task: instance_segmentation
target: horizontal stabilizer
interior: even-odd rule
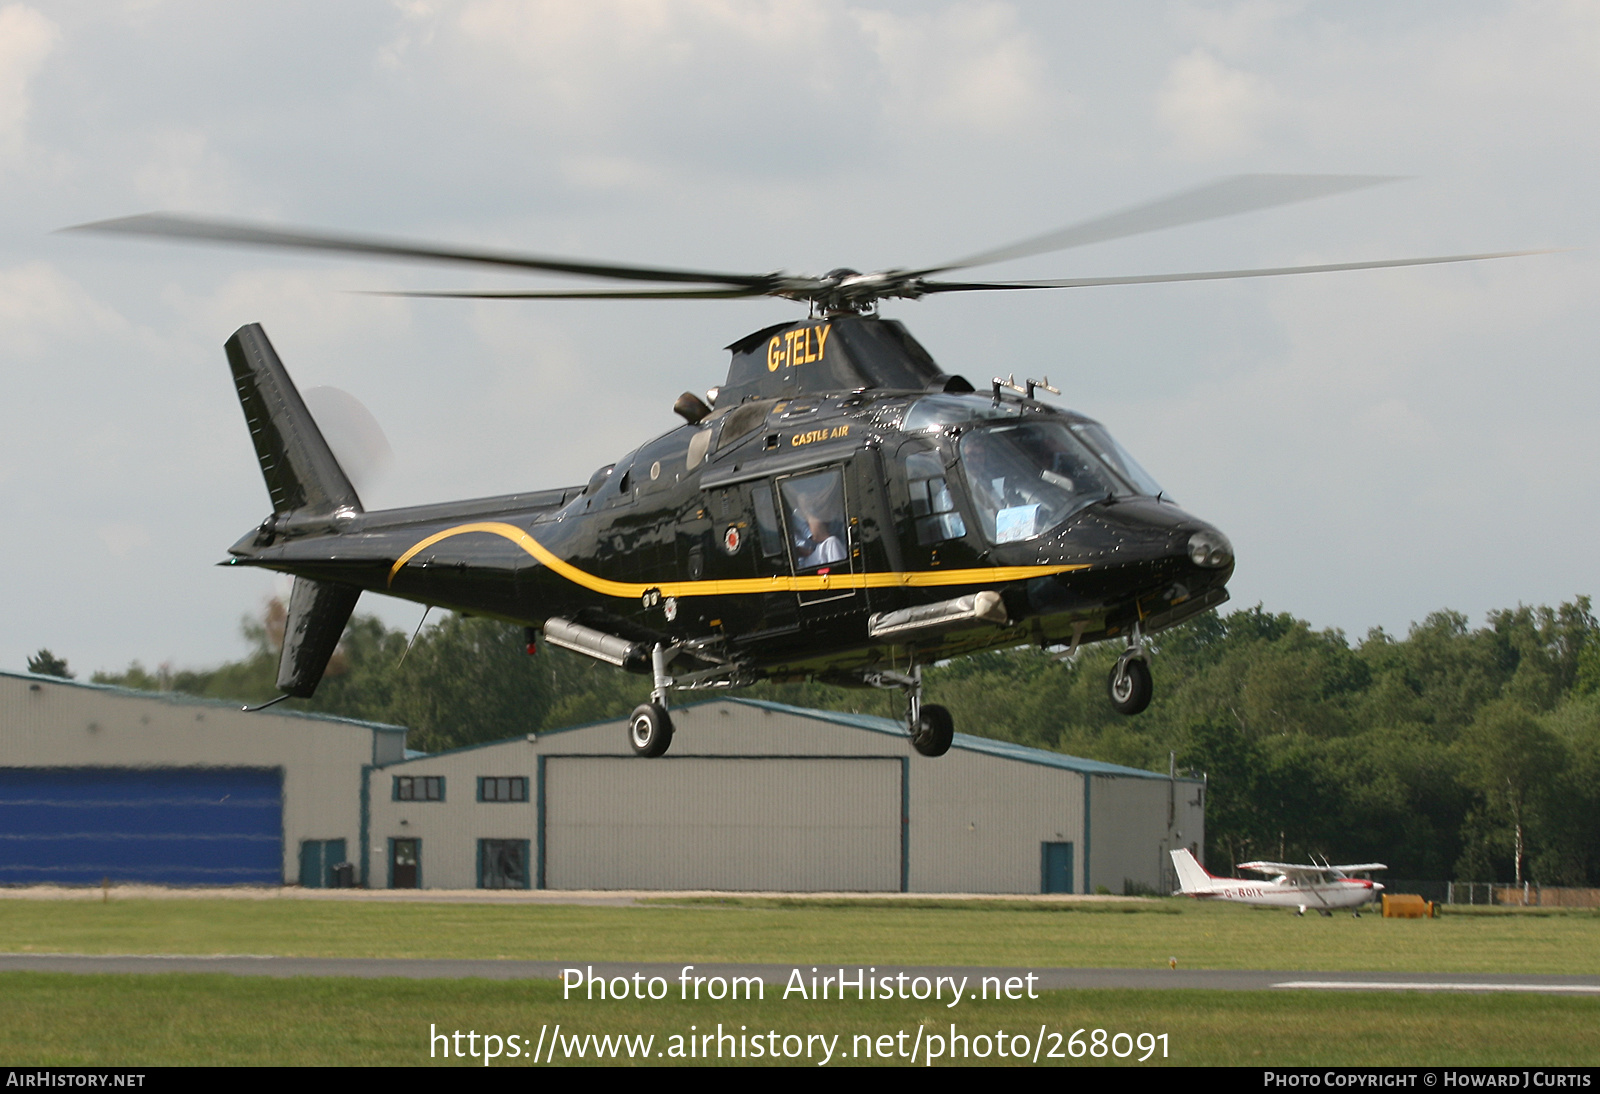
[[[287,616],[277,682],[280,691],[296,698],[308,698],[313,695],[348,622],[361,592],[358,587],[296,577]]]
[[[242,326],[226,343],[225,348],[233,378],[276,514],[328,515],[342,509],[360,511],[362,506],[355,490],[338,463],[260,324]]]

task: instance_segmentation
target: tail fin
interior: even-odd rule
[[[357,493],[335,458],[261,326],[250,323],[234,333],[225,346],[234,381],[267,486],[275,514],[327,515],[342,510],[362,511]]]
[[[239,328],[224,346],[276,518],[331,516],[362,511],[360,499],[332,452],[261,326],[253,324]],[[289,606],[277,682],[284,694],[305,699],[313,694],[360,596],[359,587],[296,576]]]
[[[1197,861],[1188,849],[1176,849],[1169,852],[1179,878],[1181,891],[1185,893],[1190,893],[1206,891],[1212,889],[1212,878]]]
[[[290,598],[276,687],[285,695],[307,699],[314,694],[361,593],[359,587],[296,577]]]

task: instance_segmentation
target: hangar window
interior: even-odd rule
[[[444,801],[444,776],[395,776],[393,784],[393,801]]]
[[[483,802],[528,802],[528,777],[479,777],[478,782],[478,801]]]
[[[486,889],[530,889],[529,857],[530,841],[518,839],[480,839],[478,843],[478,887]]]

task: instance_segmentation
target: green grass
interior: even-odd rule
[[[1465,996],[1290,992],[1057,991],[1019,1002],[965,1002],[953,1010],[921,1002],[785,1002],[769,986],[765,1001],[732,1003],[563,1001],[556,982],[529,982],[290,979],[205,975],[89,976],[0,973],[0,1056],[13,1066],[241,1064],[270,1065],[342,1064],[408,1066],[477,1062],[429,1058],[429,1027],[539,1039],[540,1027],[562,1024],[563,1034],[655,1034],[654,1052],[690,1029],[807,1034],[839,1035],[836,1051],[851,1052],[856,1034],[935,1033],[1020,1033],[1036,1038],[1040,1026],[1068,1037],[1079,1028],[1168,1034],[1169,1064],[1320,1065],[1600,1065],[1600,1000],[1523,996]],[[1039,1062],[1070,1064],[1105,1062],[1086,1059]],[[528,1066],[526,1059],[503,1061],[504,1066]],[[1014,1062],[989,1056],[986,1066]]]
[[[888,901],[813,903],[732,898],[705,903],[665,902],[633,907],[211,899],[115,900],[108,902],[0,900],[0,949],[9,952],[256,954],[307,956],[511,958],[575,961],[638,961],[1010,965],[1082,967],[1163,967],[1175,956],[1181,967],[1430,972],[1600,973],[1600,915],[1443,916],[1434,920],[1385,920],[1375,915],[1297,918],[1285,911],[1167,901],[1146,904],[1084,905],[1002,902],[905,904]]]

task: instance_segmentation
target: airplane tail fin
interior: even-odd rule
[[[1180,882],[1180,888],[1183,893],[1190,893],[1208,890],[1213,886],[1211,877],[1187,849],[1174,849],[1170,854]]]
[[[325,516],[342,510],[363,511],[357,493],[332,452],[260,324],[248,324],[232,334],[225,347],[234,382],[276,515]]]
[[[273,507],[273,524],[287,527],[305,518],[327,529],[329,523],[317,520],[362,512],[360,500],[260,325],[252,323],[237,330],[224,346],[234,381]],[[276,685],[285,695],[302,698],[312,696],[360,596],[359,587],[296,576],[288,611]]]

